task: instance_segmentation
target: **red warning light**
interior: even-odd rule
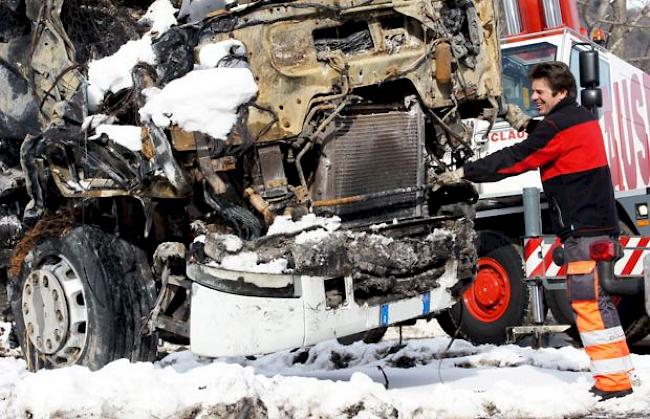
[[[596,28],[592,30],[592,32],[591,37],[592,41],[600,45],[604,45],[606,41],[606,36],[605,31],[600,28]]]

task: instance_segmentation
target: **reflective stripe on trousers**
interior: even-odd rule
[[[578,330],[584,347],[591,360],[591,370],[594,376],[596,387],[603,391],[618,391],[630,389],[631,385],[628,374],[633,368],[624,334],[616,308],[612,303],[609,297],[600,289],[595,268],[595,262],[589,260],[589,246],[592,242],[608,238],[606,237],[593,237],[569,238],[564,244],[569,262],[567,280],[568,291]]]

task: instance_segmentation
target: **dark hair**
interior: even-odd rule
[[[531,80],[540,79],[546,79],[554,95],[563,90],[567,90],[567,96],[570,97],[575,98],[577,95],[576,81],[568,66],[562,62],[555,61],[551,62],[546,62],[535,65],[529,73],[529,77]]]

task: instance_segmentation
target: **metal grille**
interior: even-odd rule
[[[328,210],[340,215],[379,209],[382,215],[407,217],[420,215],[422,210],[420,202],[422,193],[414,190],[423,186],[424,178],[423,156],[424,142],[424,121],[422,113],[417,107],[407,112],[396,111],[343,117],[336,134],[325,144],[316,183],[315,194],[316,200],[328,200],[359,196],[371,196],[367,199],[343,205],[332,205]],[[411,192],[394,192],[410,188]]]

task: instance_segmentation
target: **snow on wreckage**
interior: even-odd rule
[[[24,170],[25,182],[3,192],[3,210],[19,225],[5,241],[16,249],[3,263],[9,268],[13,311],[20,342],[31,369],[78,364],[97,369],[116,358],[152,359],[157,335],[190,343],[193,351],[202,355],[254,354],[307,345],[433,314],[451,305],[464,284],[472,277],[476,258],[471,217],[476,194],[471,184],[443,188],[435,184],[436,175],[469,158],[467,117],[495,120],[500,92],[499,65],[493,3],[468,1],[392,2],[381,1],[241,2],[193,21],[179,17],[170,0],[155,0],[138,24],[111,1],[54,1],[43,4],[28,0],[8,9],[18,24],[0,43],[1,83],[32,112],[19,112],[0,96],[1,137],[14,147],[7,166]],[[79,31],[79,13],[89,13],[81,20],[91,28],[100,21],[122,28],[126,43],[107,50],[92,30]],[[11,126],[29,127],[29,133],[4,128]],[[31,44],[18,55],[16,46]],[[145,33],[137,40],[133,28]]]

